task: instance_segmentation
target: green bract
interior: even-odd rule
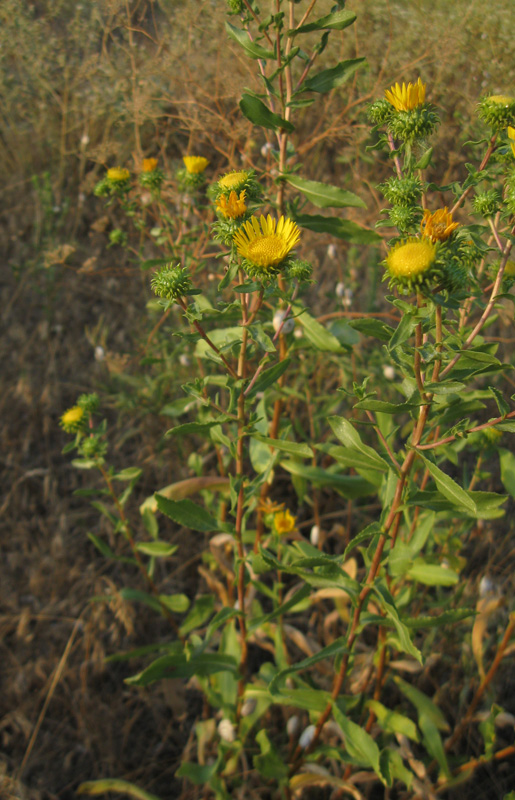
[[[167,266],[158,271],[151,280],[151,286],[156,295],[167,300],[176,300],[185,296],[193,288],[190,275],[186,269],[177,264],[175,267]]]

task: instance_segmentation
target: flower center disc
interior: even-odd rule
[[[427,244],[421,241],[408,243],[391,252],[388,260],[391,273],[398,276],[413,277],[422,274],[428,270],[434,260],[435,254],[434,248],[431,244]]]
[[[249,242],[247,252],[247,258],[255,264],[259,266],[269,266],[279,263],[283,258],[285,254],[285,244],[282,239],[274,235],[267,235],[253,241]]]

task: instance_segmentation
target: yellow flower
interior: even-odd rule
[[[204,157],[196,156],[184,156],[183,159],[187,172],[191,174],[199,174],[203,172],[209,164],[209,160]]]
[[[144,158],[142,164],[142,172],[149,173],[155,171],[158,165],[158,160],[155,158]]]
[[[409,111],[424,103],[425,99],[426,85],[422,83],[420,76],[415,84],[409,83],[407,85],[403,82],[402,87],[397,83],[388,90],[385,91],[386,98],[397,111]]]
[[[253,264],[262,268],[267,268],[276,266],[282,262],[300,239],[300,231],[297,225],[291,219],[281,216],[278,221],[269,216],[265,218],[263,215],[258,218],[253,216],[242,225],[233,238],[239,254]]]
[[[274,519],[274,525],[276,532],[280,535],[286,534],[291,532],[295,527],[296,522],[296,518],[287,510],[285,511],[281,511],[275,514]]]
[[[386,261],[387,267],[389,272],[392,277],[407,281],[418,278],[428,271],[432,266],[436,257],[436,247],[430,239],[426,238],[423,239],[411,238],[405,241],[397,243],[389,252]]]
[[[220,188],[225,189],[238,190],[246,181],[249,176],[249,173],[245,171],[234,171],[227,174],[218,180],[218,184]]]
[[[511,148],[514,156],[515,156],[515,128],[508,126],[507,129],[507,133],[510,140],[512,140],[510,143]]]
[[[71,433],[77,431],[79,428],[84,416],[84,410],[79,406],[74,406],[65,412],[60,419],[60,425],[66,432]]]
[[[430,212],[429,209],[425,209],[421,225],[421,231],[423,236],[430,238],[432,242],[447,240],[453,232],[460,224],[452,220],[452,215],[448,210],[446,206],[442,209],[439,209],[434,212]]]
[[[114,167],[107,170],[107,177],[111,182],[118,183],[122,183],[130,179],[130,173],[128,169],[118,167]]]
[[[501,105],[508,106],[515,102],[515,98],[510,96],[502,95],[492,95],[487,97],[488,102],[495,103]]]
[[[239,197],[233,189],[228,198],[223,194],[218,197],[216,203],[216,210],[226,218],[235,219],[243,215],[247,210],[245,203],[245,189],[240,193]]]

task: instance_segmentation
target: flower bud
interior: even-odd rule
[[[318,525],[314,525],[311,529],[310,534],[310,539],[311,543],[313,546],[317,546],[319,542],[320,538],[320,528]]]
[[[234,742],[236,736],[234,726],[232,722],[229,719],[223,718],[218,725],[218,732],[221,739],[230,743]]]
[[[253,698],[247,698],[243,704],[241,710],[241,716],[244,717],[250,716],[254,711],[258,702]]]
[[[300,728],[300,721],[298,715],[293,715],[288,719],[286,728],[288,735],[292,738],[297,736],[299,732]]]
[[[302,733],[299,740],[299,746],[304,749],[308,747],[312,742],[314,738],[315,730],[315,725],[309,725]]]
[[[295,323],[294,319],[290,317],[286,318],[286,314],[285,311],[278,311],[274,314],[273,321],[273,327],[276,332],[282,327],[281,332],[285,334],[290,333],[294,329]]]
[[[384,377],[388,380],[393,380],[395,377],[395,369],[390,365],[385,365],[383,368],[383,373]]]

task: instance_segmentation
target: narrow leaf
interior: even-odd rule
[[[321,182],[304,179],[294,174],[281,176],[294,188],[301,192],[307,199],[319,208],[325,208],[330,207],[334,208],[353,207],[366,208],[365,202],[359,197],[352,192],[343,190],[336,186],[327,184]]]
[[[241,45],[249,57],[255,59],[275,59],[275,54],[273,51],[267,50],[257,43],[253,42],[247,32],[236,27],[226,21],[225,26],[228,36]]]
[[[450,501],[455,505],[464,507],[471,513],[476,514],[477,510],[476,503],[464,489],[432,462],[421,455],[422,458],[429,472],[434,479],[439,491]]]
[[[118,779],[103,779],[101,780],[85,782],[80,784],[77,790],[77,794],[98,795],[110,792],[124,794],[137,800],[160,800],[156,795],[149,793],[129,782]]]
[[[324,93],[340,86],[350,78],[365,61],[364,57],[363,58],[351,59],[341,62],[334,67],[320,72],[307,79],[304,84],[304,89],[310,91]]]
[[[351,11],[345,9],[341,9],[325,16],[311,23],[306,24],[287,32],[289,36],[294,36],[300,33],[305,33],[317,30],[342,30],[352,24],[356,20],[356,15]]]
[[[189,500],[172,501],[160,495],[155,495],[159,510],[174,521],[183,526],[190,529],[202,532],[208,532],[219,530],[220,526],[216,519],[209,514],[206,510]]]
[[[318,233],[327,233],[346,241],[356,244],[372,244],[380,241],[381,237],[374,231],[365,229],[358,224],[349,220],[335,217],[328,217],[320,215],[313,215],[299,214],[295,216],[295,220],[300,226]]]
[[[241,111],[248,120],[257,125],[272,130],[283,130],[290,133],[294,131],[294,126],[288,121],[284,119],[279,115],[273,112],[258,98],[252,95],[247,94],[243,94],[239,104]]]

